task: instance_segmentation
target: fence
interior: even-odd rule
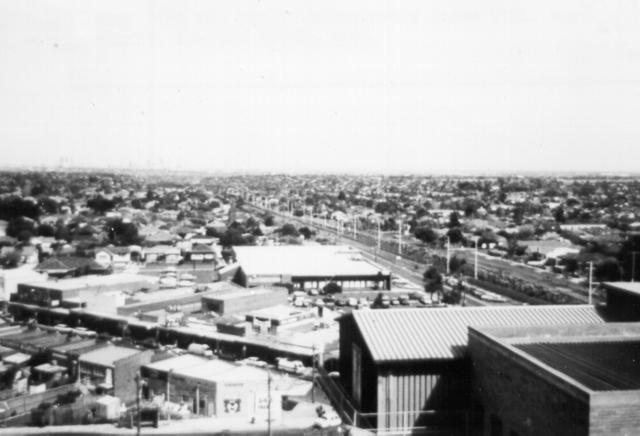
[[[5,400],[5,402],[8,406],[8,413],[15,415],[19,415],[30,412],[34,408],[44,402],[47,402],[55,399],[60,395],[64,394],[77,389],[76,384],[74,383],[69,384],[50,389],[44,392],[24,395]]]

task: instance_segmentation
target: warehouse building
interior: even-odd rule
[[[106,309],[119,304],[119,300],[105,297],[113,293],[125,291],[135,292],[144,289],[152,289],[157,288],[157,278],[151,276],[124,274],[100,275],[91,275],[52,281],[19,283],[17,289],[17,293],[12,296],[11,301],[25,304],[29,304],[44,307],[61,307],[65,308],[80,307],[82,303],[91,300],[96,307]]]
[[[526,328],[469,328],[469,350],[473,371],[473,391],[483,419],[479,434],[488,435],[608,436],[637,434],[640,427],[640,367],[637,360],[640,355],[640,324],[616,323],[603,325]]]
[[[241,416],[266,418],[268,413],[269,395],[269,376],[266,370],[237,364],[217,359],[211,360],[201,357],[188,354],[144,365],[141,371],[147,381],[150,396],[162,395],[172,403],[182,403],[187,405],[191,411],[197,415],[222,417],[229,416]],[[274,385],[271,389],[271,418],[279,416],[281,409],[281,395]]]
[[[332,281],[339,284],[344,288],[381,289],[389,290],[391,286],[391,276],[389,272],[363,258],[361,253],[357,250],[347,246],[286,245],[288,246],[238,246],[234,248],[238,262],[241,266],[234,278],[234,282],[247,287],[285,283],[291,283],[298,289],[318,289]]]
[[[515,326],[584,325],[604,324],[605,320],[599,310],[591,306],[495,306],[466,308],[414,309],[398,309],[355,311],[340,318],[340,381],[358,413],[358,425],[376,427],[381,430],[408,429],[425,426],[433,419],[451,420],[457,426],[466,421],[471,428],[481,418],[468,411],[478,409],[472,407],[471,386],[471,364],[467,350],[468,326]]]
[[[202,294],[202,311],[215,311],[218,315],[243,314],[251,311],[273,306],[287,304],[288,292],[286,288],[282,287],[274,287],[272,288],[249,288],[230,289],[226,291]]]

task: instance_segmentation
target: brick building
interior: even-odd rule
[[[640,354],[640,324],[615,323],[604,325],[540,327],[536,328],[469,328],[469,346],[473,375],[473,393],[483,419],[478,434],[491,435],[527,436],[531,435],[600,436],[637,434],[640,424],[640,368],[636,359]]]
[[[119,398],[125,403],[130,403],[136,400],[136,389],[135,376],[141,366],[150,362],[153,354],[153,350],[144,350],[133,348],[117,346],[109,344],[109,345],[83,353],[79,357],[79,378],[83,384],[94,387],[99,387]]]

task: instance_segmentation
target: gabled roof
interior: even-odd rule
[[[451,359],[463,357],[466,353],[469,326],[478,327],[537,326],[558,325],[602,324],[606,322],[595,307],[587,305],[551,305],[547,306],[498,306],[476,307],[400,309],[353,311],[352,316],[375,362],[418,361],[434,359]]]
[[[105,268],[94,261],[93,259],[73,256],[65,256],[61,257],[52,257],[45,260],[36,266],[36,271],[69,271],[81,268],[87,267],[91,270],[104,270]]]

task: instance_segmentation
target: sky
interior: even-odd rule
[[[232,172],[439,173],[546,171],[572,171],[637,172],[640,152],[640,2],[617,0],[503,0],[353,0],[291,1],[269,0],[76,0],[0,0],[0,166],[68,166],[188,169]]]

